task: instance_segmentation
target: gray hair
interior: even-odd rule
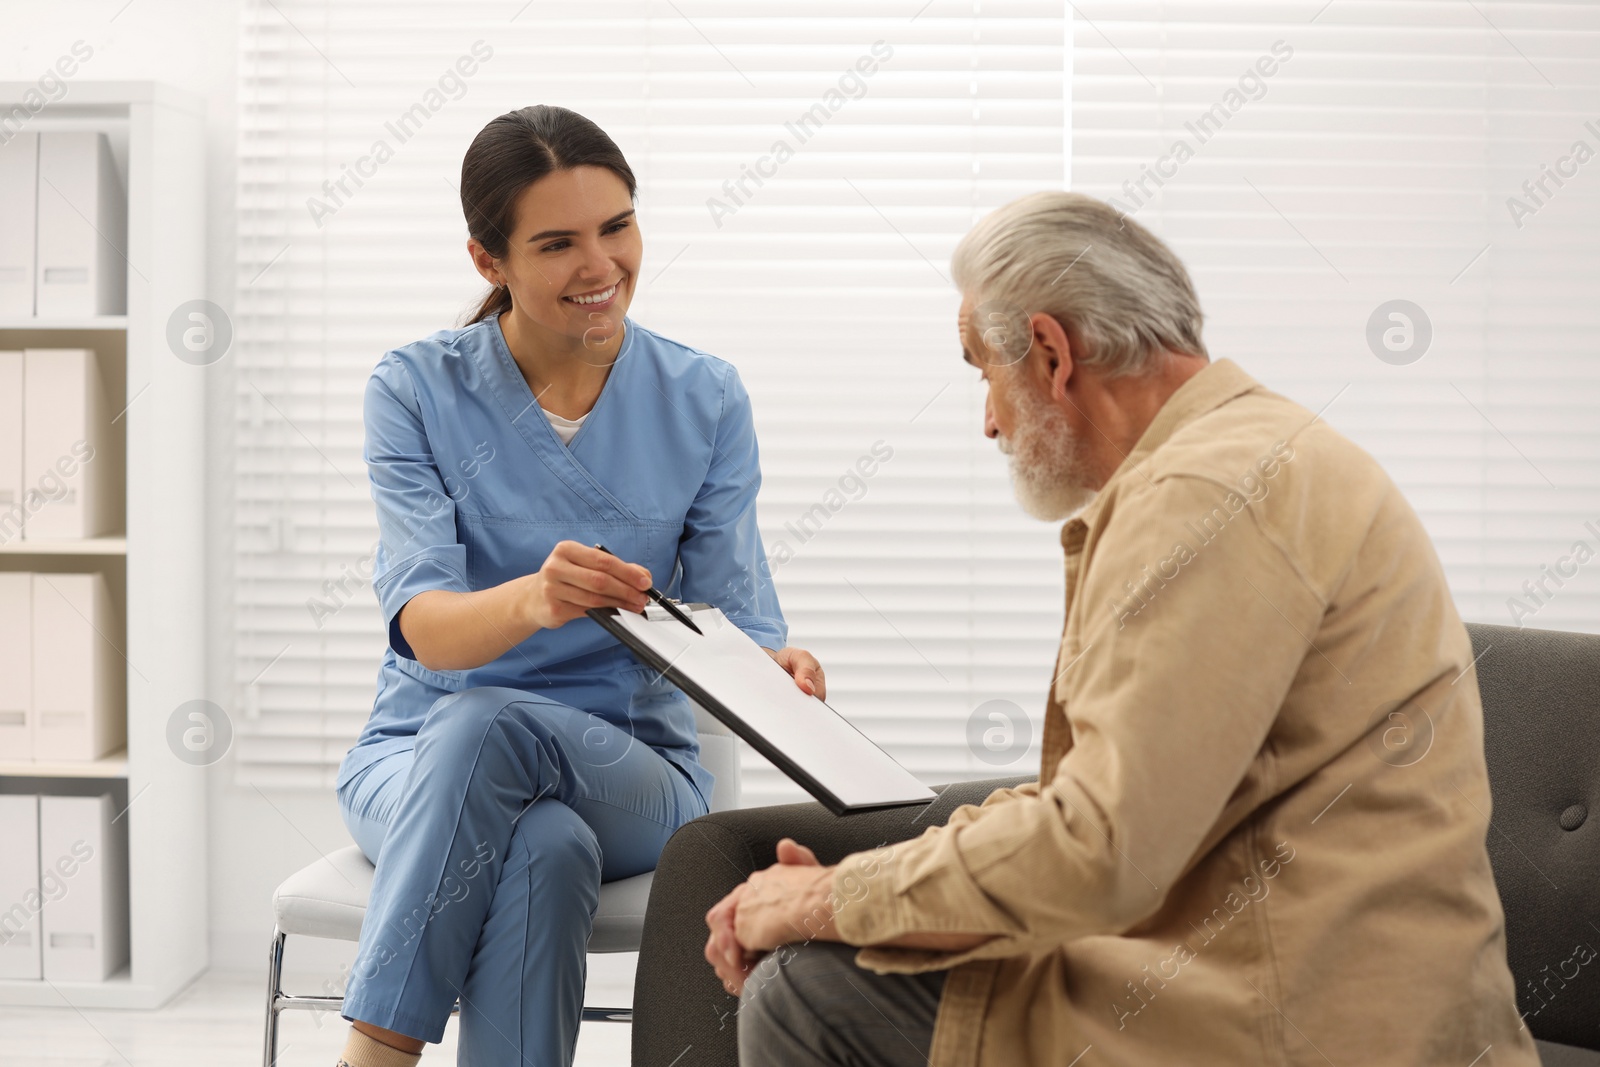
[[[1074,347],[1073,360],[1114,376],[1139,375],[1153,370],[1163,349],[1209,358],[1201,338],[1203,316],[1192,283],[1181,261],[1159,238],[1106,203],[1078,192],[1044,191],[1018,198],[985,216],[962,238],[951,258],[954,283],[979,306],[997,307],[1015,314],[1048,313],[1061,323]]]

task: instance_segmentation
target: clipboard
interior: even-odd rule
[[[628,647],[638,659],[659,673],[755,749],[837,816],[878,809],[929,803],[938,796],[828,704],[800,690],[786,670],[712,605],[678,604],[704,633],[698,635],[658,605],[649,605],[643,615],[612,608],[590,608],[586,614]]]

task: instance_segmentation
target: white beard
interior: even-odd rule
[[[1018,419],[1014,442],[1003,435],[998,436],[999,451],[1008,456],[1015,495],[1021,507],[1031,516],[1044,521],[1060,521],[1076,515],[1094,500],[1097,491],[1087,487],[1090,477],[1083,445],[1060,410],[1039,396],[1026,384],[1019,382],[1014,386],[1014,402]]]

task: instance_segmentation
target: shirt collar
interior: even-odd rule
[[[1062,525],[1060,537],[1063,548],[1069,551],[1081,546],[1088,527],[1092,524],[1111,490],[1119,480],[1138,473],[1138,467],[1183,426],[1259,385],[1255,379],[1230,359],[1221,359],[1210,363],[1175,390],[1159,410],[1139,439],[1089,505]]]

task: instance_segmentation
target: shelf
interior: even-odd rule
[[[101,120],[118,118],[126,123],[131,108],[146,105],[198,118],[206,114],[204,99],[189,92],[146,80],[134,81],[73,81],[71,92],[57,102],[50,102],[35,119],[80,115]],[[8,112],[12,104],[19,104],[33,111],[28,101],[40,92],[37,82],[8,80],[0,82],[0,111]]]
[[[206,816],[209,775],[177,771],[165,735],[173,709],[206,690],[204,558],[207,378],[173,354],[165,331],[174,306],[205,293],[206,103],[202,98],[150,82],[73,81],[68,94],[31,114],[30,131],[91,130],[106,134],[128,199],[126,257],[138,267],[124,293],[126,315],[0,315],[0,349],[93,349],[100,358],[108,420],[105,462],[118,472],[117,528],[92,539],[11,540],[12,527],[0,528],[0,572],[104,572],[124,637],[118,683],[125,691],[127,750],[85,761],[0,759],[0,789],[80,795],[107,791],[136,800],[116,822],[126,832],[126,887],[129,933],[128,966],[105,982],[0,981],[0,1016],[10,1007],[157,1008],[206,969],[209,915]],[[37,92],[30,82],[0,81],[0,107]]]
[[[127,538],[120,536],[62,540],[37,540],[17,539],[0,543],[0,555],[71,556],[125,556],[127,552]]]
[[[156,1008],[166,999],[160,990],[132,982],[129,968],[125,966],[105,981],[47,981],[35,979],[0,979],[0,1003],[7,1006],[97,1008]]]
[[[45,760],[41,761],[25,760],[0,760],[0,777],[32,777],[98,779],[123,778],[127,776],[128,766],[126,748],[97,760]]]
[[[127,315],[106,315],[101,316],[65,317],[0,316],[0,331],[49,330],[70,331],[93,330],[123,330],[127,328]]]
[[[170,999],[171,992],[132,980],[130,968],[126,965],[104,981],[48,981],[37,979],[0,979],[0,1006],[17,1007],[152,1009],[160,1007]],[[202,969],[177,980],[176,987],[180,989],[190,985],[204,973]]]

